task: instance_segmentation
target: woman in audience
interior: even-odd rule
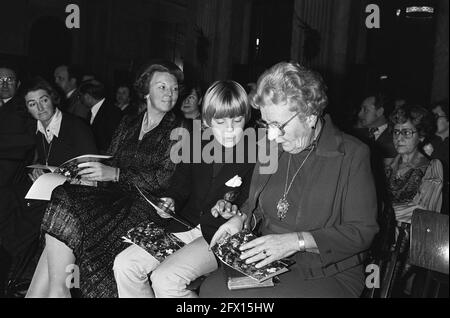
[[[187,94],[183,101],[181,105],[181,110],[183,114],[186,119],[201,119],[201,111],[200,107],[202,100],[202,93],[200,87],[188,83],[185,87]]]
[[[430,160],[421,151],[423,144],[433,135],[435,128],[434,119],[430,112],[421,107],[404,105],[397,108],[390,116],[390,123],[393,130],[393,140],[397,155],[393,161],[386,169],[386,173],[388,184],[388,190],[397,221],[396,244],[400,253],[400,262],[404,264],[400,279],[402,283],[412,275],[412,269],[407,263],[407,256],[409,248],[409,232],[412,214],[415,209],[421,209],[440,212],[442,201],[443,167],[439,160]],[[399,287],[405,287],[400,282]]]
[[[216,218],[209,212],[219,199],[222,205],[232,202],[240,205],[247,199],[250,182],[254,164],[248,162],[248,141],[243,134],[243,129],[250,116],[250,108],[247,95],[243,87],[234,81],[218,81],[211,85],[206,93],[203,105],[203,118],[205,126],[211,129],[213,139],[203,140],[203,150],[208,145],[213,146],[214,152],[208,155],[220,159],[212,163],[203,155],[200,163],[193,162],[193,157],[197,154],[192,154],[189,162],[180,163],[177,167],[163,202],[176,213],[177,217],[185,220],[195,228],[190,230],[173,219],[165,228],[187,244],[160,263],[157,259],[140,247],[132,245],[116,257],[114,271],[120,297],[197,297],[196,293],[185,288],[194,280],[217,269],[217,262],[208,245],[211,238],[219,226],[225,222],[224,217]],[[151,273],[151,287],[148,280],[148,273]],[[223,216],[228,218],[233,214],[231,213]],[[165,214],[159,215],[163,218],[169,217]],[[200,136],[201,131],[192,134]],[[195,140],[184,146],[189,147]]]
[[[328,101],[324,84],[319,74],[297,64],[282,62],[267,70],[259,79],[251,101],[253,106],[260,109],[269,138],[280,146],[278,169],[272,174],[259,174],[259,164],[255,166],[248,200],[240,209],[241,215],[237,214],[219,228],[212,239],[211,246],[228,234],[234,234],[242,230],[254,216],[261,220],[260,237],[241,246],[241,258],[259,268],[286,257],[292,258],[296,263],[290,267],[290,271],[279,276],[280,282],[272,288],[264,288],[229,291],[226,287],[223,270],[218,271],[207,278],[203,283],[200,290],[201,297],[359,297],[364,287],[363,252],[369,248],[378,228],[376,221],[377,210],[374,183],[370,167],[369,148],[356,139],[336,129],[328,115],[322,116]]]
[[[68,160],[81,155],[90,154],[97,154],[97,150],[94,138],[90,128],[85,122],[74,116],[61,112],[58,107],[59,103],[59,97],[55,89],[47,82],[43,79],[38,77],[29,82],[24,91],[25,102],[28,111],[37,122],[36,145],[36,163],[49,166],[58,166]],[[34,181],[45,172],[41,169],[33,169],[30,178]]]
[[[116,132],[108,152],[113,158],[107,162],[81,163],[79,167],[82,178],[91,181],[109,182],[101,187],[93,187],[65,184],[55,189],[45,214],[42,226],[46,244],[27,295],[29,297],[70,297],[70,280],[67,273],[74,269],[75,287],[79,284],[83,297],[109,297],[115,295],[114,280],[112,268],[114,258],[123,246],[120,237],[132,226],[141,221],[159,217],[147,205],[137,193],[135,185],[157,196],[161,196],[163,190],[167,189],[170,177],[176,166],[170,159],[170,152],[173,142],[170,138],[171,131],[181,124],[171,111],[177,101],[179,83],[184,76],[175,64],[168,62],[155,62],[145,68],[138,78],[135,85],[147,102],[147,111],[141,115],[124,117]]]
[[[441,208],[442,189],[442,164],[437,160],[430,160],[421,151],[424,142],[432,136],[435,128],[434,119],[430,112],[421,107],[404,105],[396,109],[390,117],[390,122],[393,129],[393,140],[397,155],[392,163],[386,167],[386,172],[388,183],[388,188],[396,216],[397,222],[411,223],[412,212],[417,208],[439,212]]]

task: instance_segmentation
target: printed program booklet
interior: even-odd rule
[[[241,252],[239,249],[240,246],[256,238],[254,234],[248,231],[242,231],[234,235],[226,237],[226,238],[211,248],[215,254],[227,267],[231,267],[234,271],[229,270],[225,266],[225,271],[227,275],[228,289],[238,289],[274,286],[273,278],[285,272],[289,271],[288,266],[292,265],[294,261],[290,259],[285,259],[272,262],[272,263],[261,268],[256,268],[255,263],[250,264],[246,264],[244,260],[240,259]],[[237,274],[236,271],[242,274],[241,275]]]
[[[153,222],[144,222],[128,231],[126,236],[122,237],[125,242],[135,244],[142,248],[154,257],[161,262],[167,257],[183,247],[186,244],[173,234],[167,231]]]
[[[31,165],[27,168],[38,169],[42,169],[49,172],[40,176],[33,184],[26,195],[24,199],[43,200],[50,200],[53,189],[67,181],[73,181],[78,180],[80,184],[93,186],[96,182],[82,181],[78,174],[80,170],[77,166],[81,163],[90,162],[97,162],[112,158],[111,156],[87,154],[70,159],[58,167],[42,165]]]

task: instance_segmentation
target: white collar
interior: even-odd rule
[[[66,95],[67,98],[70,98],[75,91],[77,89],[72,89],[74,90],[69,91]]]
[[[57,108],[56,108],[51,120],[46,129],[38,119],[37,124],[37,128],[36,133],[41,132],[45,137],[48,143],[52,142],[53,136],[54,136],[58,137],[59,135],[62,119],[62,112]]]
[[[97,103],[91,108],[91,114],[90,124],[92,124],[93,123],[96,116],[100,108],[104,102],[105,100],[105,98],[104,98]]]
[[[11,98],[3,99],[3,103],[5,104],[10,101],[13,97],[9,97]]]
[[[378,130],[374,132],[375,140],[377,140],[381,135],[388,127],[388,124],[386,123],[382,125],[378,127],[377,126]]]
[[[129,105],[129,103],[121,105],[118,105],[118,108],[122,111],[124,111]]]

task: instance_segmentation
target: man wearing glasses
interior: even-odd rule
[[[10,66],[0,64],[0,253],[6,253],[6,255],[0,255],[1,262],[0,267],[0,294],[5,289],[1,287],[6,277],[8,259],[15,257],[20,251],[20,244],[22,237],[16,230],[17,228],[13,222],[17,219],[17,216],[24,214],[26,205],[24,198],[26,191],[30,186],[30,181],[27,176],[25,166],[31,163],[28,161],[33,159],[34,151],[34,139],[32,127],[32,122],[26,112],[23,99],[17,96],[17,92],[20,82],[17,77],[17,72]]]

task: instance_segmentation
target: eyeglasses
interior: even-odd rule
[[[285,135],[285,131],[284,128],[296,117],[297,117],[300,112],[296,112],[289,120],[282,124],[275,122],[268,123],[262,119],[258,120],[257,121],[258,126],[267,129],[267,132],[269,140],[273,140],[277,138]]]
[[[415,133],[417,133],[418,132],[411,129],[406,129],[402,130],[394,129],[393,131],[393,135],[396,139],[397,138],[401,135],[407,139],[408,139],[412,138]]]
[[[2,84],[6,83],[10,85],[15,83],[16,82],[16,78],[12,77],[2,77],[4,78],[0,78],[0,85],[4,85]]]
[[[441,115],[434,113],[434,116],[436,120],[440,118],[447,118],[447,116],[445,115]]]

